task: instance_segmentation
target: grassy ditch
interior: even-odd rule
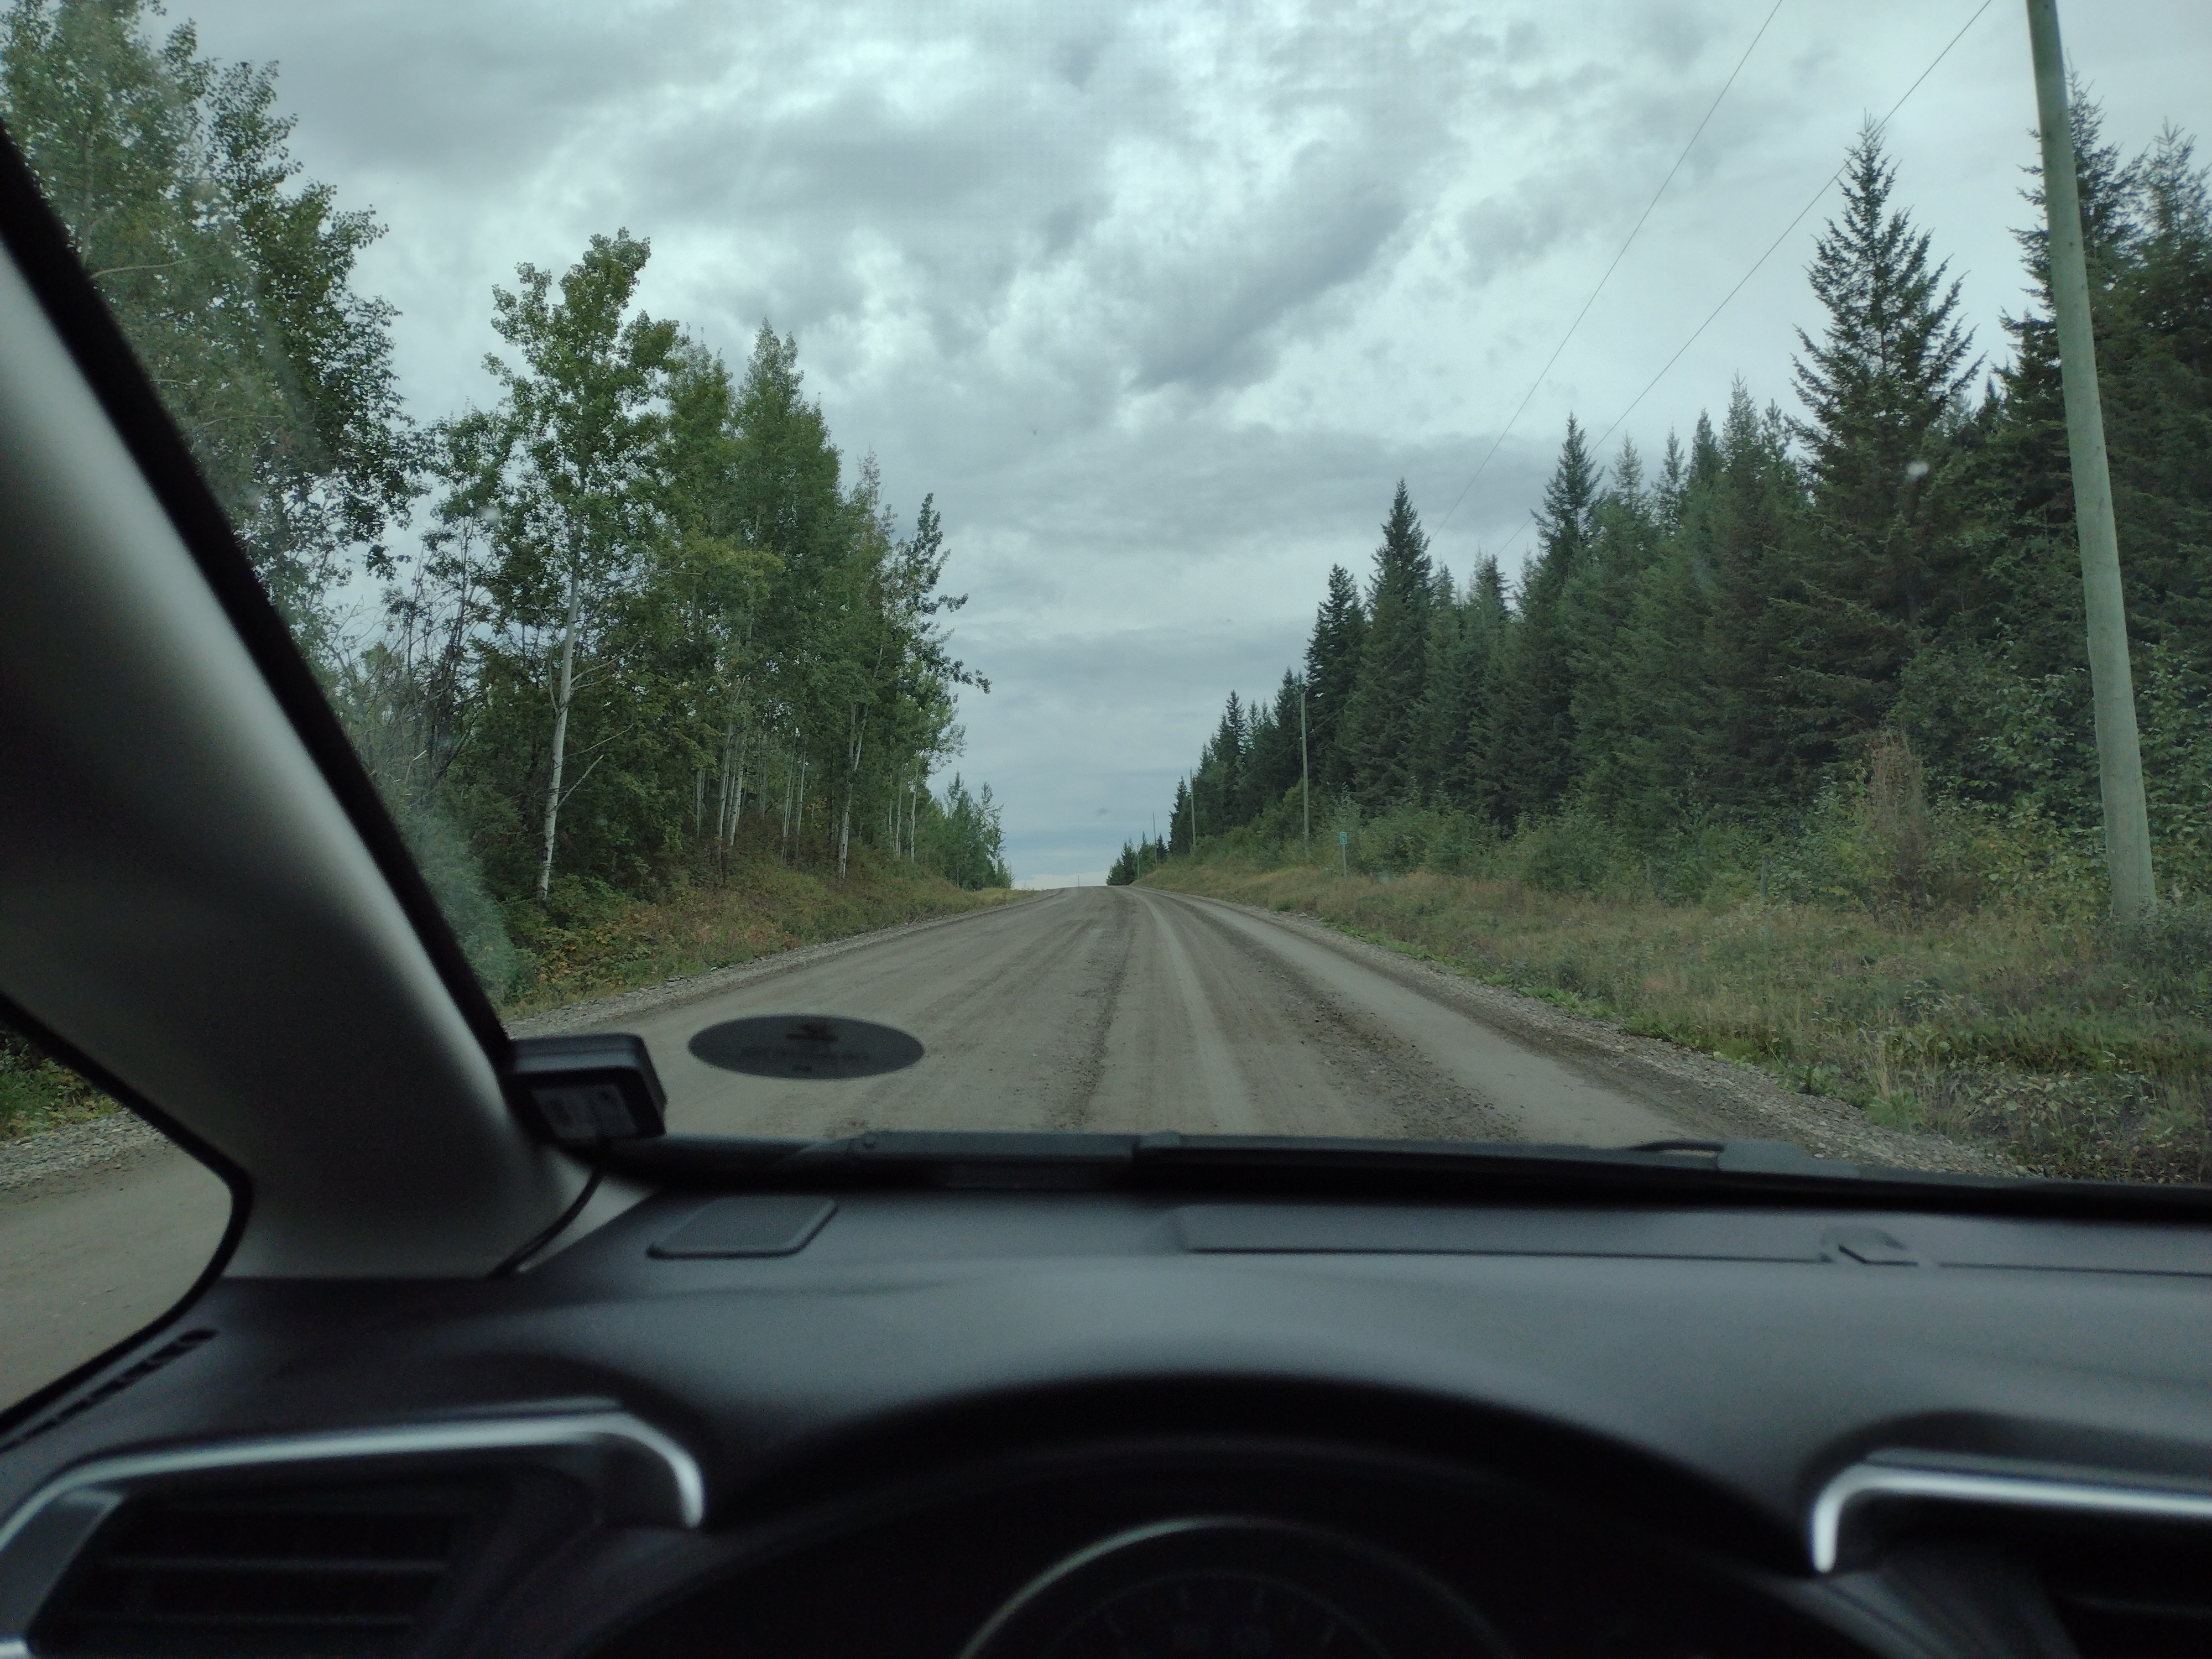
[[[1332,925],[1645,1035],[1764,1068],[1794,1087],[1854,1103],[1882,1125],[1938,1132],[1999,1148],[2031,1170],[2054,1176],[2166,1181],[2212,1180],[2212,912],[2202,904],[2166,909],[2154,925],[2123,933],[2079,912],[2040,913],[2008,903],[1911,907],[1792,901],[1722,886],[1694,902],[1625,892],[1569,893],[1496,876],[1277,866],[1230,854],[1170,860],[1144,884],[1316,916]]]
[[[894,925],[1009,902],[1017,896],[1006,888],[964,890],[933,872],[860,854],[846,878],[766,857],[736,866],[724,880],[672,884],[655,899],[631,898],[587,884],[558,884],[549,906],[519,902],[506,907],[504,920],[512,944],[510,990],[500,1006],[509,1016],[527,1014]],[[0,1141],[98,1117],[117,1109],[115,1103],[14,1033],[0,1027]]]
[[[0,1027],[0,1141],[104,1116],[116,1109],[116,1103],[70,1069],[52,1060],[13,1031]]]

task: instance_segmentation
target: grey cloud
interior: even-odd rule
[[[1202,386],[1244,384],[1265,375],[1273,365],[1267,337],[1290,313],[1366,272],[1408,216],[1401,191],[1335,158],[1309,150],[1279,193],[1249,221],[1232,225],[1203,260],[1193,260],[1177,284],[1181,303],[1158,306],[1138,357],[1133,384],[1146,390],[1180,384]]]

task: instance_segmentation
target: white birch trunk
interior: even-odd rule
[[[536,895],[542,903],[549,897],[555,853],[558,814],[562,801],[566,732],[574,689],[574,656],[581,611],[581,583],[572,579],[570,599],[563,635],[552,742],[551,774],[544,823],[544,849]]]
[[[863,750],[867,712],[862,708],[854,726],[854,732],[848,752],[849,757],[847,799],[842,814],[839,836],[838,875],[841,882],[845,878],[848,866],[852,813],[857,786],[857,777]]]
[[[732,766],[732,786],[731,804],[725,836],[726,845],[733,848],[740,825],[745,783],[746,763],[750,737],[749,730],[738,738]]]
[[[726,726],[725,743],[720,755],[717,799],[716,838],[718,844],[726,842],[730,809],[734,741],[734,720]]]

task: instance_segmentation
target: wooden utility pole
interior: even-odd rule
[[[1304,810],[1304,844],[1309,857],[1310,847],[1310,804],[1306,696],[1306,689],[1300,685],[1302,803]]]
[[[2048,233],[2047,253],[2058,342],[2087,616],[2088,648],[2112,915],[2124,921],[2150,914],[2155,893],[2109,471],[2095,365],[2093,330],[2064,68],[2055,0],[2026,0],[2038,99]]]

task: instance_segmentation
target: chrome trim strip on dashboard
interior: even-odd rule
[[[622,1452],[638,1457],[665,1476],[665,1489],[655,1495],[653,1524],[697,1528],[705,1516],[705,1482],[697,1462],[678,1441],[625,1411],[594,1411],[407,1425],[208,1443],[95,1460],[64,1471],[30,1494],[0,1526],[0,1659],[22,1659],[31,1621],[77,1552],[136,1483],[215,1471],[276,1470],[288,1466],[491,1453]]]
[[[2123,1518],[2191,1521],[2212,1523],[2212,1492],[2137,1486],[2062,1478],[1966,1472],[1877,1463],[1859,1463],[1839,1472],[1820,1491],[1808,1516],[1810,1548],[1814,1570],[1824,1574],[1836,1570],[1844,1525],[1853,1505],[1867,1498],[1887,1497],[2111,1516]]]

